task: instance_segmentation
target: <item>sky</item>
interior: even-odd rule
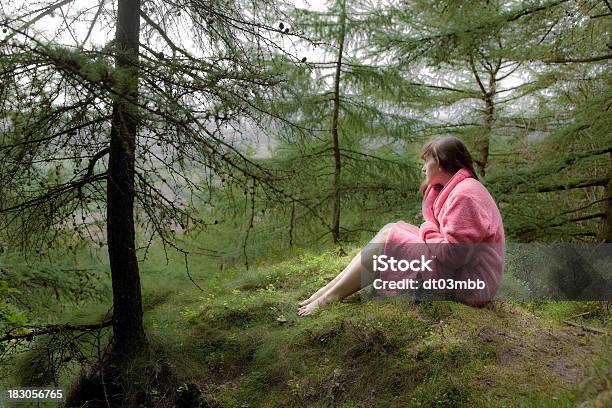
[[[82,19],[92,20],[98,9],[99,0],[72,0],[50,15],[44,16],[33,25],[33,29],[58,43],[69,45],[73,45],[76,38],[80,43],[87,35],[89,24],[85,21],[72,20],[77,9]],[[21,0],[5,0],[0,3],[0,22],[15,15],[17,10],[25,10],[32,12],[31,16],[37,16],[40,12],[34,12],[49,4],[57,3],[56,1],[46,0],[35,0],[31,1]],[[88,44],[97,47],[105,45],[114,35],[114,27],[113,22],[109,22],[99,21],[88,38]],[[322,11],[326,9],[324,0],[295,0],[287,2],[299,8],[307,8],[318,11]],[[106,0],[106,8],[114,10],[116,6],[116,0]],[[284,46],[290,47],[289,36],[283,36],[282,41]],[[185,43],[189,43],[190,37],[182,38]],[[278,22],[267,22],[272,26],[276,26]],[[0,33],[0,41],[6,34]],[[146,9],[147,2],[143,2],[143,8]],[[67,20],[69,29],[65,29]],[[100,19],[104,18],[102,13]]]

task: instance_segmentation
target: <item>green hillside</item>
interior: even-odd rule
[[[356,251],[356,246],[344,258],[331,252],[313,253],[296,251],[284,261],[265,263],[249,268],[231,268],[219,272],[209,260],[190,257],[190,274],[203,291],[192,284],[185,273],[181,258],[177,257],[165,265],[162,251],[156,252],[143,264],[145,318],[154,353],[135,361],[132,373],[135,384],[144,372],[173,372],[177,394],[185,398],[185,406],[198,406],[194,401],[200,399],[204,407],[390,407],[421,406],[426,407],[515,406],[605,406],[611,402],[610,374],[612,355],[609,336],[562,323],[566,319],[595,330],[610,331],[609,305],[593,302],[555,302],[523,303],[499,301],[481,309],[444,301],[428,301],[418,304],[397,298],[363,301],[357,295],[307,318],[296,316],[297,303],[335,275]],[[84,323],[94,321],[105,309],[98,303],[90,303],[68,313],[61,320]],[[23,383],[32,372],[31,352],[26,354],[11,372],[13,380]],[[144,378],[136,388],[148,394],[150,403],[168,391]],[[78,370],[68,365],[59,378],[68,389],[78,375]],[[83,351],[91,349],[83,337]],[[40,345],[46,343],[44,336],[38,339]]]

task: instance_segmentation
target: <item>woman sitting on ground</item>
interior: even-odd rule
[[[372,272],[362,264],[362,260],[370,260],[373,255],[395,255],[399,252],[404,259],[420,259],[415,253],[427,253],[437,266],[429,277],[460,280],[480,280],[485,283],[485,290],[454,291],[451,298],[473,306],[482,306],[491,301],[497,290],[503,273],[505,254],[505,236],[500,212],[493,198],[479,180],[474,170],[472,157],[461,140],[454,137],[440,137],[429,142],[422,148],[421,159],[425,161],[423,168],[426,178],[419,190],[423,197],[422,209],[425,222],[419,227],[401,221],[385,225],[339,275],[307,299],[299,303],[298,315],[304,316],[346,297],[371,284],[375,279],[396,280],[397,275]],[[384,294],[396,295],[396,290],[382,290]]]

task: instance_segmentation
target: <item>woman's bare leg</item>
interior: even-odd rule
[[[301,307],[311,303],[326,293],[330,289],[349,271],[354,269],[361,261],[361,250],[351,261],[347,267],[341,272],[331,281],[312,295],[307,299],[299,302],[299,306]],[[370,242],[371,243],[384,243],[389,230],[396,224],[391,223],[384,226]]]
[[[334,301],[343,299],[371,283],[374,279],[374,274],[364,275],[364,269],[361,265],[362,250],[356,255],[348,266],[332,281],[318,291],[301,306],[298,311],[299,315],[304,316],[310,314],[317,308],[322,307]],[[391,228],[395,224],[388,224],[379,231],[369,244],[381,244],[385,242]],[[370,250],[378,251],[377,245]],[[362,282],[364,276],[368,278]],[[373,253],[367,256],[374,255]]]
[[[307,299],[299,303],[299,306],[304,306],[308,304],[317,299],[324,294],[336,284],[344,275],[349,270],[353,268],[355,264],[360,262],[361,254],[361,250],[352,260],[346,268],[336,276],[336,277],[323,287],[321,288]]]

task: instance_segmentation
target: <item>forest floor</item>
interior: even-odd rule
[[[150,336],[169,353],[184,383],[198,384],[210,406],[231,407],[428,407],[607,406],[612,406],[612,343],[610,339],[609,305],[595,302],[520,302],[497,301],[482,309],[444,301],[426,301],[419,304],[399,299],[361,301],[358,295],[304,318],[297,315],[297,303],[334,277],[350,260],[352,256],[340,257],[331,252],[315,254],[297,254],[285,261],[214,273],[192,271],[193,278],[205,291],[200,291],[192,285],[180,290],[164,281],[163,271],[145,273],[146,320]],[[594,328],[594,332],[563,323],[568,320]]]
[[[529,407],[612,407],[612,348],[609,304],[601,302],[529,302],[497,301],[481,309],[446,301],[424,301],[418,304],[404,299],[362,300],[359,294],[305,318],[297,315],[297,304],[335,276],[359,249],[354,246],[347,256],[339,257],[331,251],[314,253],[295,251],[279,261],[270,260],[244,268],[221,268],[209,262],[190,260],[191,277],[203,290],[198,289],[188,278],[180,257],[167,264],[155,255],[141,265],[147,335],[160,351],[159,358],[171,362],[183,390],[197,387],[209,407]],[[102,318],[108,307],[91,303],[91,307],[82,305],[59,319],[66,321],[91,321],[94,315]],[[565,319],[596,330],[592,331],[566,324]],[[75,380],[76,370],[64,379],[67,385]]]

